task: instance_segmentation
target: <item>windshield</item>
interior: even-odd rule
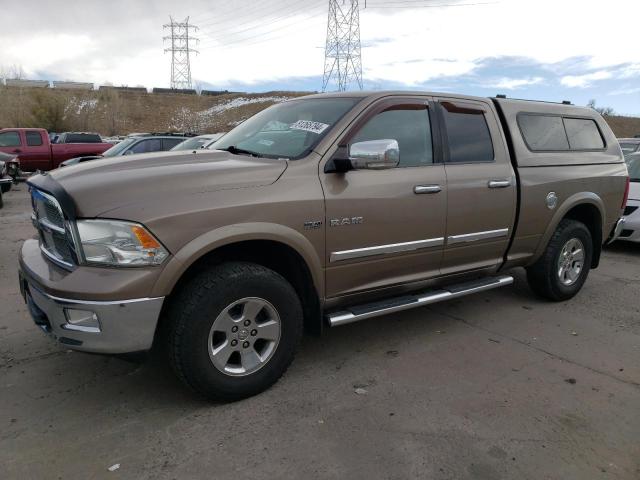
[[[358,102],[359,98],[320,98],[316,99],[293,100],[272,106],[255,115],[239,125],[215,143],[214,149],[227,149],[248,151],[256,155],[272,158],[299,158],[309,153],[336,122]]]
[[[178,144],[169,150],[172,150],[170,151],[189,150],[199,149],[211,141],[211,139],[207,137],[195,137],[186,140]]]
[[[106,150],[103,154],[104,157],[110,157],[117,156],[121,155],[124,150],[137,140],[137,138],[128,138]]]
[[[628,156],[625,160],[626,160],[631,182],[640,182],[640,154],[636,154]]]
[[[639,144],[635,143],[620,143],[620,146],[624,155],[626,156],[627,154],[635,152]]]

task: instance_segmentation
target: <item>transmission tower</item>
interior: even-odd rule
[[[362,90],[362,73],[361,50],[358,0],[329,0],[329,7],[325,53],[325,59],[322,92],[326,91],[330,83],[335,85],[338,91],[346,91],[354,81],[358,88]]]
[[[190,53],[200,53],[192,48],[191,43],[197,43],[198,39],[190,35],[191,30],[197,31],[199,27],[189,24],[189,16],[183,22],[177,22],[170,16],[170,23],[163,25],[163,29],[170,29],[170,35],[163,37],[164,41],[170,40],[172,47],[164,49],[165,52],[171,52],[171,78],[170,85],[172,89],[192,89],[190,61]]]

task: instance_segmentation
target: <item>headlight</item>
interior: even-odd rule
[[[140,224],[130,222],[111,220],[79,220],[77,223],[80,245],[86,264],[97,264],[117,266],[132,266],[159,265],[167,258],[169,254],[159,241]]]

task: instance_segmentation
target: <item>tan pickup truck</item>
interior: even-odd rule
[[[231,400],[255,394],[275,383],[290,364],[303,331],[313,332],[512,284],[511,268],[526,267],[532,291],[554,301],[570,299],[582,288],[590,269],[598,266],[602,245],[620,234],[629,178],[619,145],[605,121],[593,110],[565,104],[412,92],[348,93],[308,96],[272,106],[239,125],[215,144],[216,149],[149,154],[97,161],[39,175],[29,181],[38,238],[24,242],[19,262],[21,288],[35,323],[69,349],[114,354],[149,350],[154,345],[162,347],[185,383],[208,398]]]

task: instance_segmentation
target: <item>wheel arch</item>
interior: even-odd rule
[[[593,245],[592,268],[597,268],[599,264],[602,248],[603,240],[605,236],[603,229],[605,224],[606,212],[604,203],[600,197],[592,192],[581,192],[571,196],[564,201],[552,217],[534,255],[533,262],[537,261],[543,254],[553,234],[562,220],[567,218],[582,222],[590,231],[593,241]]]
[[[191,278],[202,270],[227,261],[245,261],[255,263],[274,270],[289,281],[300,297],[305,315],[305,329],[312,333],[320,333],[322,328],[321,306],[324,290],[321,262],[316,250],[308,239],[298,232],[286,226],[264,223],[251,223],[223,227],[207,233],[191,241],[174,254],[156,282],[153,291],[155,296],[167,296],[169,301],[173,293]]]

